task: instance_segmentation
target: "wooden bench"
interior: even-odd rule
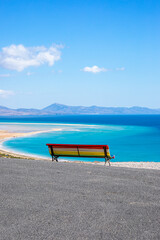
[[[107,161],[108,162],[110,167],[110,159],[115,158],[113,155],[113,158],[110,154],[108,145],[88,145],[70,144],[45,144],[48,146],[50,155],[52,156],[52,161],[54,161],[54,160],[58,162],[58,157],[78,157],[97,158],[105,158],[105,165]]]

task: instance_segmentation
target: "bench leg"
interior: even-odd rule
[[[58,162],[58,157],[52,156],[52,161],[54,161]]]
[[[105,166],[108,161],[109,167],[110,165],[111,167],[110,160],[109,158],[105,158]]]
[[[108,159],[109,166],[111,166],[110,161],[110,159]]]

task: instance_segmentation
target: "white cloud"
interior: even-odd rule
[[[60,74],[64,71],[62,70],[52,70],[52,73],[56,74]]]
[[[54,45],[48,48],[44,46],[30,47],[26,47],[22,45],[10,45],[10,46],[2,48],[2,50],[0,53],[0,66],[4,68],[18,71],[22,71],[26,68],[32,66],[39,66],[46,63],[50,66],[54,66],[52,65],[61,58],[61,53],[59,49],[63,47],[60,45]]]
[[[4,90],[0,89],[0,97],[5,98],[6,98],[13,95],[15,94],[11,91]]]
[[[116,71],[124,71],[126,69],[123,67],[119,68],[116,68]]]
[[[29,76],[33,75],[35,73],[31,72],[27,72],[26,75]]]
[[[85,67],[82,69],[84,72],[88,72],[95,73],[104,72],[108,71],[108,69],[102,68],[99,67],[95,65],[96,66],[89,67]]]
[[[0,78],[10,77],[12,75],[10,74],[0,74]]]

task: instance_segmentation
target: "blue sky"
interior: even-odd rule
[[[70,105],[79,105],[90,106],[92,105],[118,107],[123,106],[127,107],[134,106],[141,106],[153,108],[160,108],[160,28],[160,0],[104,0],[67,1],[41,0],[0,0],[0,105],[15,108],[22,107],[33,108],[42,108],[53,103],[58,103]]]

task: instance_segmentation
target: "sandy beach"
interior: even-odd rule
[[[55,131],[61,131],[62,129],[53,128],[49,130],[36,131],[28,132],[11,132],[4,130],[0,130],[0,140],[1,144],[0,151],[0,155],[1,157],[14,158],[28,159],[37,160],[50,160],[50,158],[38,157],[30,155],[22,154],[17,153],[13,152],[7,150],[2,147],[2,143],[7,140],[11,138],[13,138],[29,136],[41,133]],[[160,170],[160,162],[138,162],[134,161],[136,162],[111,162],[111,166],[118,167],[137,168],[149,169],[153,169]],[[80,161],[77,159],[74,160],[76,161],[67,161],[64,159],[59,160],[62,162],[74,163],[73,162],[79,163],[86,164],[105,165],[103,164],[105,163],[97,161],[95,162],[84,162]]]
[[[38,160],[42,159],[42,158],[29,155],[23,154],[21,154],[13,152],[7,150],[2,147],[3,142],[7,140],[12,138],[23,137],[29,136],[37,134],[49,132],[56,131],[61,131],[62,129],[53,128],[49,130],[36,131],[26,132],[11,132],[4,130],[0,130],[0,144],[1,142],[0,151],[0,155],[4,157],[16,158],[29,159]],[[47,158],[43,158],[43,160],[48,160]]]

